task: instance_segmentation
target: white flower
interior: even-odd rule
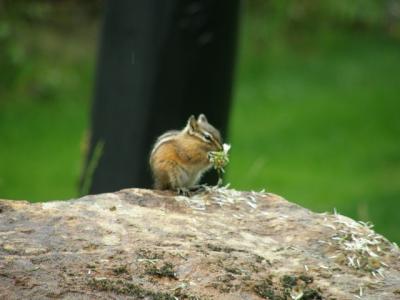
[[[223,151],[225,155],[228,155],[228,153],[231,147],[231,145],[229,144],[224,143],[223,146]]]

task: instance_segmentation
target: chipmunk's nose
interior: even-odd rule
[[[223,149],[222,143],[220,141],[216,140],[215,139],[215,143],[217,147],[218,151],[222,151]]]

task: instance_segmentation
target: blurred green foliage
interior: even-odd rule
[[[356,219],[369,220],[376,224],[377,230],[396,240],[400,240],[398,212],[400,208],[400,115],[400,40],[386,27],[384,19],[360,17],[347,19],[328,17],[312,22],[307,12],[304,19],[298,19],[296,27],[287,17],[290,13],[290,6],[309,1],[293,1],[287,6],[276,0],[278,7],[262,2],[263,7],[250,7],[243,18],[235,103],[232,115],[231,131],[232,155],[227,179],[235,188],[260,190],[264,188],[318,211],[332,211],[335,206],[340,212]]]
[[[61,199],[77,196],[77,183],[79,179],[84,145],[85,130],[88,124],[89,102],[91,95],[100,7],[94,8],[79,5],[77,1],[0,1],[0,158],[0,198],[40,200]]]
[[[268,27],[267,32],[274,35],[289,34],[294,30],[312,31],[329,28],[342,29],[353,31],[357,29],[372,31],[384,32],[398,38],[400,35],[400,2],[396,0],[320,0],[249,0],[244,2],[246,11],[250,12],[252,18],[258,18],[268,22]],[[265,34],[262,30],[260,33]]]
[[[11,0],[0,0],[0,92],[1,102],[11,101],[16,92],[38,94],[31,97],[22,97],[17,101],[52,101],[57,93],[62,79],[63,69],[57,69],[51,64],[44,64],[42,71],[35,68],[41,69],[41,65],[35,63],[49,55],[48,59],[58,59],[56,52],[60,50],[67,60],[75,56],[81,50],[77,42],[85,39],[89,31],[93,34],[93,28],[98,25],[98,20],[100,12],[100,1],[61,1],[57,2],[51,1]],[[94,38],[92,35],[90,48],[92,52]],[[52,76],[51,72],[58,73],[58,76]],[[83,47],[88,47],[87,43],[83,43]]]
[[[251,0],[244,2],[234,103],[229,141],[232,145],[232,154],[227,179],[234,188],[258,190],[264,188],[318,211],[332,211],[335,206],[338,211],[357,219],[369,220],[376,224],[378,230],[394,240],[400,241],[398,210],[400,206],[400,125],[398,96],[400,92],[400,0],[354,0],[320,0]],[[27,199],[33,201],[76,197],[81,167],[85,132],[87,128],[101,7],[101,1],[54,1],[0,0],[0,198]]]

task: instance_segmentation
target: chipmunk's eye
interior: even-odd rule
[[[209,133],[205,132],[204,131],[203,136],[206,141],[211,141],[211,135]]]

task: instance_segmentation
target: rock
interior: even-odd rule
[[[270,193],[240,192],[224,188],[209,188],[205,192],[189,197],[177,196],[172,193],[137,189],[128,189],[113,193],[87,196],[76,200],[40,203],[0,200],[0,299],[259,299],[400,299],[400,253],[397,246],[372,230],[368,224],[358,222],[338,214],[317,214]]]

